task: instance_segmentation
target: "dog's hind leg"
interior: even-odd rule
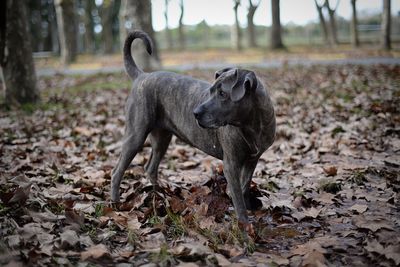
[[[117,202],[119,201],[120,195],[119,190],[121,181],[125,171],[129,166],[132,160],[142,147],[147,135],[147,131],[143,128],[139,129],[135,129],[127,128],[124,142],[122,147],[122,151],[117,164],[115,168],[114,168],[112,172],[111,189],[111,200]]]
[[[158,170],[159,164],[166,152],[169,144],[172,137],[172,134],[168,131],[161,129],[154,129],[149,135],[150,140],[152,148],[151,156],[149,161],[146,165],[145,168],[147,176],[150,180],[153,185],[157,185]]]

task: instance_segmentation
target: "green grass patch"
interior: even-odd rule
[[[332,138],[336,136],[336,135],[340,133],[344,133],[346,131],[340,126],[335,127],[332,131],[331,134],[331,136]]]
[[[365,182],[367,182],[367,177],[366,179],[365,171],[361,171],[357,170],[350,176],[350,181],[353,183],[357,184],[359,186],[364,185]]]
[[[162,244],[158,253],[152,253],[149,258],[151,262],[158,264],[160,266],[175,266],[178,262],[168,250],[168,245],[166,244]]]
[[[269,181],[266,183],[261,185],[261,188],[271,192],[275,192],[279,190],[280,189],[278,185],[274,182],[273,181]]]
[[[50,101],[48,102],[30,103],[26,103],[21,105],[21,109],[24,113],[29,114],[29,115],[34,113],[36,111],[44,111],[61,109],[64,106],[60,103],[55,103]]]
[[[104,213],[104,211],[105,205],[102,203],[98,203],[97,205],[96,203],[95,210],[95,217],[97,218],[101,217]]]
[[[175,240],[176,239],[180,238],[186,234],[187,233],[186,226],[184,222],[182,217],[178,214],[174,214],[173,212],[168,209],[167,210],[167,216],[164,222],[168,225],[167,226],[166,230],[167,236]]]
[[[325,181],[321,181],[319,189],[324,191],[328,193],[336,194],[337,192],[341,191],[342,187],[341,184],[335,181],[327,180],[323,180]]]

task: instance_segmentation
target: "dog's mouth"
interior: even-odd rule
[[[223,126],[225,126],[228,124],[225,122],[221,123],[217,123],[213,122],[209,124],[206,125],[201,122],[200,121],[196,119],[196,122],[198,126],[204,129],[217,129]]]

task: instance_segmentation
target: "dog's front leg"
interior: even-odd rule
[[[243,166],[241,172],[240,183],[241,181],[241,188],[245,203],[246,208],[250,210],[252,210],[256,207],[253,207],[250,194],[250,186],[252,179],[252,177],[258,161],[258,159],[255,160],[247,161],[246,161]]]
[[[248,218],[241,186],[240,176],[242,167],[240,163],[236,160],[231,158],[224,158],[223,163],[224,161],[224,172],[227,179],[228,184],[231,197],[233,201],[234,206],[238,221],[241,224],[248,225]]]

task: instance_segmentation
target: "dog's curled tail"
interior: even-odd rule
[[[147,51],[151,56],[153,49],[153,45],[151,39],[148,35],[148,34],[142,31],[132,31],[134,32],[130,32],[126,38],[124,45],[123,52],[124,61],[125,69],[128,74],[131,78],[133,80],[143,72],[136,64],[132,56],[131,51],[131,46],[133,41],[137,38],[140,38],[144,43]]]

